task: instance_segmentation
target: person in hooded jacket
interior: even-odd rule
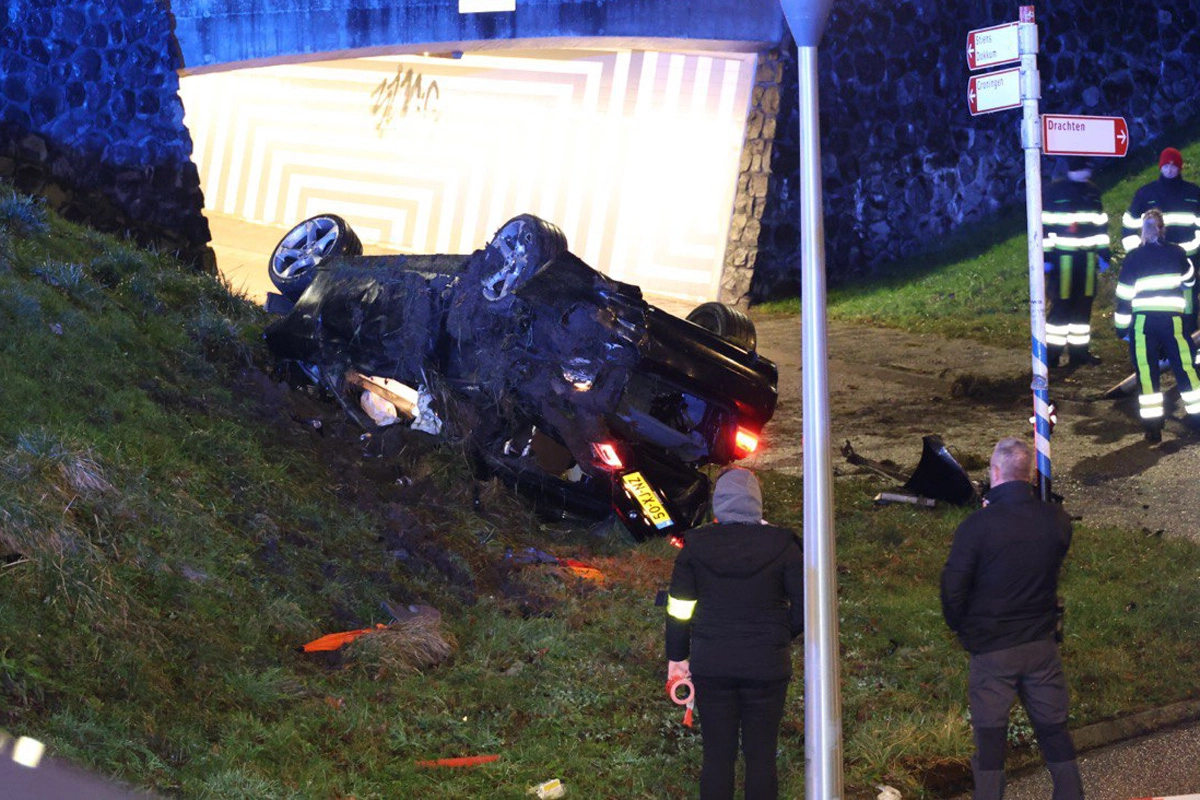
[[[703,745],[700,800],[733,798],[735,766],[740,746],[745,760],[745,798],[769,800],[778,796],[776,757],[778,734],[792,670],[791,642],[804,631],[803,550],[793,530],[763,523],[761,488],[752,471],[731,467],[717,476],[712,499],[714,522],[688,531],[674,566],[668,597],[665,635],[669,680],[690,679],[693,683]]]

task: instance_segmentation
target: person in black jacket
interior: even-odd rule
[[[1043,200],[1042,220],[1047,299],[1050,304],[1045,327],[1048,365],[1056,368],[1065,349],[1072,365],[1095,365],[1101,360],[1089,351],[1091,335],[1090,319],[1098,275],[1109,267],[1108,217],[1103,207],[1100,191],[1091,180],[1091,165],[1085,158],[1073,157],[1068,162],[1067,176],[1053,181],[1046,190]]]
[[[689,531],[674,566],[668,598],[665,636],[669,679],[688,678],[693,682],[703,744],[700,796],[702,800],[732,799],[740,733],[745,762],[745,797],[760,800],[777,798],[776,747],[792,666],[790,642],[804,630],[803,560],[800,541],[792,530],[763,523],[761,491],[757,479],[748,469],[730,468],[718,475],[711,498],[715,522]]]
[[[941,604],[946,623],[970,654],[968,698],[976,749],[972,762],[976,800],[998,800],[1003,796],[1005,747],[1009,714],[1015,699],[1019,697],[1033,725],[1037,741],[1053,781],[1053,800],[1077,800],[1084,795],[1072,737],[1067,729],[1069,693],[1057,644],[1057,589],[1060,568],[1072,539],[1072,523],[1060,505],[1041,501],[1031,485],[1035,460],[1030,445],[1017,438],[1004,438],[997,443],[990,462],[991,487],[983,508],[970,515],[957,529],[941,579]]]

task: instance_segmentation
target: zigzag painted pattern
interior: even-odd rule
[[[181,94],[208,209],[257,223],[285,227],[322,212],[343,215],[367,245],[402,252],[468,253],[485,243],[503,222],[519,213],[534,213],[562,227],[575,254],[611,277],[638,284],[650,293],[700,301],[715,298],[723,260],[755,66],[754,54],[581,51],[467,53],[460,59],[397,55],[256,68],[181,78]]]

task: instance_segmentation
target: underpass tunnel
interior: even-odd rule
[[[718,298],[759,56],[756,52],[671,50],[656,42],[661,49],[571,48],[377,55],[181,74],[181,92],[220,271],[233,287],[261,303],[271,287],[266,264],[275,245],[293,225],[320,212],[342,215],[361,239],[365,253],[469,253],[485,244],[507,219],[530,212],[561,227],[574,254],[612,278],[640,285],[650,297],[688,306]]]

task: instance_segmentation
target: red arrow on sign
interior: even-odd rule
[[[1021,106],[1020,77],[1020,68],[1012,68],[969,77],[968,86],[968,102],[971,115],[977,115]]]
[[[1108,157],[1123,157],[1127,154],[1129,143],[1129,133],[1125,118],[1070,115],[1042,115],[1042,130],[1043,152],[1047,155],[1078,155]]]

